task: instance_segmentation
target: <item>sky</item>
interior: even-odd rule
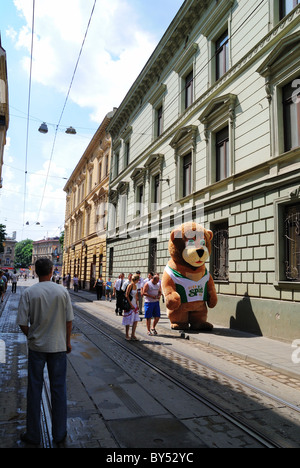
[[[63,188],[99,126],[108,112],[119,106],[151,55],[184,1],[177,0],[0,0],[0,29],[2,45],[7,55],[10,123],[4,152],[3,187],[0,191],[0,224],[5,224],[8,237],[16,232],[18,241],[26,239],[38,240],[59,235],[64,230],[65,194]],[[43,121],[47,123],[48,133],[43,135],[38,130]],[[76,129],[76,135],[65,134],[65,130],[71,126]]]

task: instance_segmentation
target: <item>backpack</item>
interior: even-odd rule
[[[131,310],[131,306],[130,306],[129,302],[126,297],[126,293],[129,286],[131,286],[131,283],[129,283],[126,287],[124,292],[123,303],[123,310],[127,311],[127,312]],[[133,295],[129,294],[130,301],[132,300],[132,296]]]

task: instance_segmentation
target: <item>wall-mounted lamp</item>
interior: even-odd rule
[[[168,178],[166,179],[159,179],[159,181],[165,181],[169,184],[167,185],[170,185],[170,179]]]

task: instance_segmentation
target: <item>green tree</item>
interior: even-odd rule
[[[6,235],[6,226],[2,224],[0,224],[0,253],[3,253],[4,251],[3,242],[5,241]]]
[[[32,257],[33,245],[33,241],[29,239],[27,239],[17,243],[15,249],[15,267],[22,268],[27,268],[31,265]]]
[[[63,230],[60,234],[59,241],[61,246],[61,250],[63,251],[64,243],[64,232]]]

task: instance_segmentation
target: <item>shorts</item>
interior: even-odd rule
[[[145,314],[145,318],[149,318],[148,319],[156,317],[160,317],[160,306],[158,301],[156,302],[145,302],[144,305]]]

